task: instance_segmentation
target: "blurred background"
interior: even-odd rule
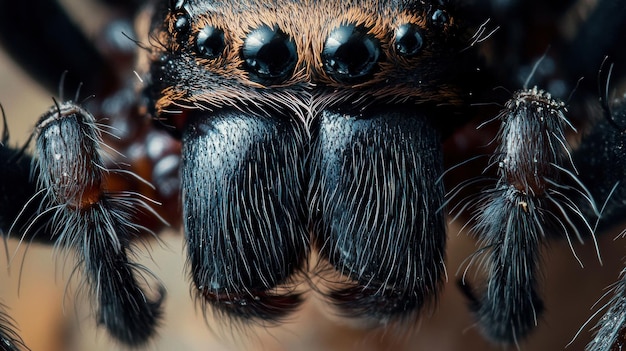
[[[283,326],[269,329],[255,328],[246,329],[209,318],[205,320],[203,313],[194,306],[184,266],[183,235],[178,229],[172,229],[162,234],[163,245],[156,244],[141,249],[140,258],[164,283],[168,291],[165,315],[159,334],[145,349],[190,351],[209,350],[459,350],[503,350],[501,346],[490,344],[482,338],[456,285],[462,263],[476,248],[474,240],[459,232],[459,226],[450,225],[447,264],[448,281],[433,313],[425,313],[419,323],[396,330],[370,331],[353,327],[334,316],[314,293],[308,293],[305,306]],[[72,257],[42,245],[22,243],[12,239],[7,244],[8,259],[0,255],[0,299],[7,307],[8,313],[14,318],[25,341],[33,351],[125,350],[125,348],[109,340],[105,332],[96,328],[93,318],[87,315],[90,302],[76,298],[75,289],[65,290],[73,267]],[[591,243],[574,247],[585,267],[578,264],[566,242],[552,242],[544,251],[541,289],[545,298],[546,311],[537,330],[525,341],[520,343],[521,350],[562,350],[574,337],[579,329],[598,307],[591,307],[616,279],[623,265],[624,240],[615,238],[619,231],[599,237],[603,265],[599,264],[594,247]],[[52,93],[44,90],[0,50],[0,102],[5,109],[13,146],[24,143],[36,120],[52,103]],[[84,25],[88,34],[93,36],[106,19],[105,12],[84,0],[62,1],[72,8],[78,22]],[[588,325],[567,350],[583,350],[590,337]]]

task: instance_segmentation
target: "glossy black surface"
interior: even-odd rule
[[[373,35],[368,33],[368,29],[363,27],[352,24],[343,25],[333,30],[326,41],[322,54],[325,70],[335,79],[339,81],[348,83],[364,79],[375,71],[377,63],[381,56],[380,42]]]
[[[248,34],[242,50],[242,55],[245,62],[246,68],[250,73],[251,79],[266,84],[277,83],[288,77],[294,70],[297,60],[297,55],[296,46],[292,38],[277,27],[262,26]]]

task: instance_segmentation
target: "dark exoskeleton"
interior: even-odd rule
[[[102,1],[135,18],[135,33],[124,33],[134,50],[88,41],[56,1],[39,0],[32,2],[0,2],[0,37],[5,50],[52,91],[63,76],[60,92],[83,83],[79,90],[96,98],[59,99],[39,120],[31,138],[35,154],[10,144],[6,123],[0,147],[0,234],[57,245],[75,252],[99,323],[118,341],[131,346],[146,345],[160,324],[165,289],[147,270],[132,261],[135,242],[157,234],[166,224],[183,225],[193,290],[202,308],[240,321],[276,325],[302,304],[305,280],[343,315],[375,327],[414,322],[419,313],[434,303],[445,279],[446,210],[465,221],[482,246],[467,262],[481,260],[484,280],[462,275],[459,284],[485,336],[496,343],[518,344],[540,323],[544,305],[540,291],[541,251],[551,239],[595,241],[595,236],[618,223],[626,208],[624,140],[626,112],[622,99],[611,100],[609,78],[618,83],[626,69],[626,51],[616,38],[626,35],[626,5],[618,1],[602,0],[589,7],[586,1],[427,1],[242,0],[238,1]],[[626,283],[619,282],[588,350],[614,350],[626,345]],[[0,318],[0,350],[25,348],[8,317]],[[136,144],[156,152],[133,155]],[[504,96],[498,86],[522,89]]]

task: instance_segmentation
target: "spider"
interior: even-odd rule
[[[479,247],[461,266],[457,279],[480,332],[494,344],[521,345],[542,322],[544,307],[540,263],[549,239],[564,243],[580,263],[589,259],[578,253],[577,240],[597,244],[623,212],[622,155],[613,152],[621,147],[625,113],[620,101],[609,100],[609,78],[619,83],[622,53],[607,33],[626,33],[623,5],[610,2],[562,1],[554,4],[480,1],[464,4],[448,1],[245,1],[231,2],[190,0],[120,3],[102,0],[135,20],[134,31],[110,25],[114,33],[102,42],[87,41],[56,2],[39,1],[36,12],[22,4],[4,4],[1,12],[26,18],[1,18],[3,43],[34,76],[60,96],[39,119],[30,140],[34,155],[2,138],[2,197],[0,205],[0,228],[5,235],[54,245],[75,254],[96,322],[121,344],[141,346],[151,342],[163,318],[164,286],[148,269],[134,262],[135,243],[157,235],[165,225],[183,226],[193,295],[203,312],[208,310],[219,323],[256,323],[266,328],[281,324],[303,305],[309,294],[321,297],[329,309],[366,329],[385,330],[411,325],[435,306],[445,281],[457,281],[446,273],[446,208],[478,239]],[[622,322],[608,322],[623,314],[621,282],[589,350],[602,350],[623,345]],[[2,339],[8,351],[24,347],[7,318]],[[29,45],[35,37],[56,54],[39,61],[39,45]],[[608,53],[618,65],[600,64]],[[586,15],[575,24],[577,11]],[[567,59],[585,51],[579,60]],[[85,91],[96,97],[80,98]],[[495,87],[520,88],[515,92]]]

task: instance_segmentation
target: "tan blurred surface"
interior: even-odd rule
[[[208,325],[191,301],[189,284],[184,273],[182,235],[172,231],[164,235],[165,248],[156,244],[140,253],[145,262],[164,283],[168,290],[165,315],[159,336],[145,349],[186,351],[207,350],[433,350],[502,350],[483,340],[474,326],[464,301],[455,285],[458,269],[464,259],[475,250],[473,241],[454,228],[450,230],[447,267],[449,280],[432,316],[425,316],[416,331],[409,332],[402,338],[392,331],[387,333],[370,333],[349,327],[327,316],[313,293],[308,293],[309,303],[284,326],[268,330],[256,329],[242,333],[236,328],[229,330],[225,323],[209,319]],[[63,296],[70,269],[63,269],[63,263],[55,263],[52,249],[35,245],[21,245],[21,250],[16,251],[17,241],[11,241],[8,250],[12,257],[10,270],[6,269],[4,254],[0,254],[0,296],[19,326],[22,336],[33,351],[81,350],[124,350],[120,345],[109,342],[104,331],[93,329],[93,318],[80,317],[80,328],[76,327],[75,315],[72,311],[74,293]],[[586,268],[579,267],[565,241],[552,243],[544,256],[543,289],[547,311],[537,331],[526,341],[520,344],[521,350],[562,350],[592,313],[591,306],[604,293],[603,289],[615,280],[621,267],[625,243],[621,240],[614,241],[614,234],[599,238],[605,266],[600,266],[592,245],[576,246],[576,251]],[[35,120],[51,103],[50,94],[37,87],[19,68],[0,53],[0,101],[5,109],[14,143],[24,141]],[[589,333],[583,333],[568,350],[582,350],[589,337]],[[211,328],[228,330],[219,339],[211,332]]]

